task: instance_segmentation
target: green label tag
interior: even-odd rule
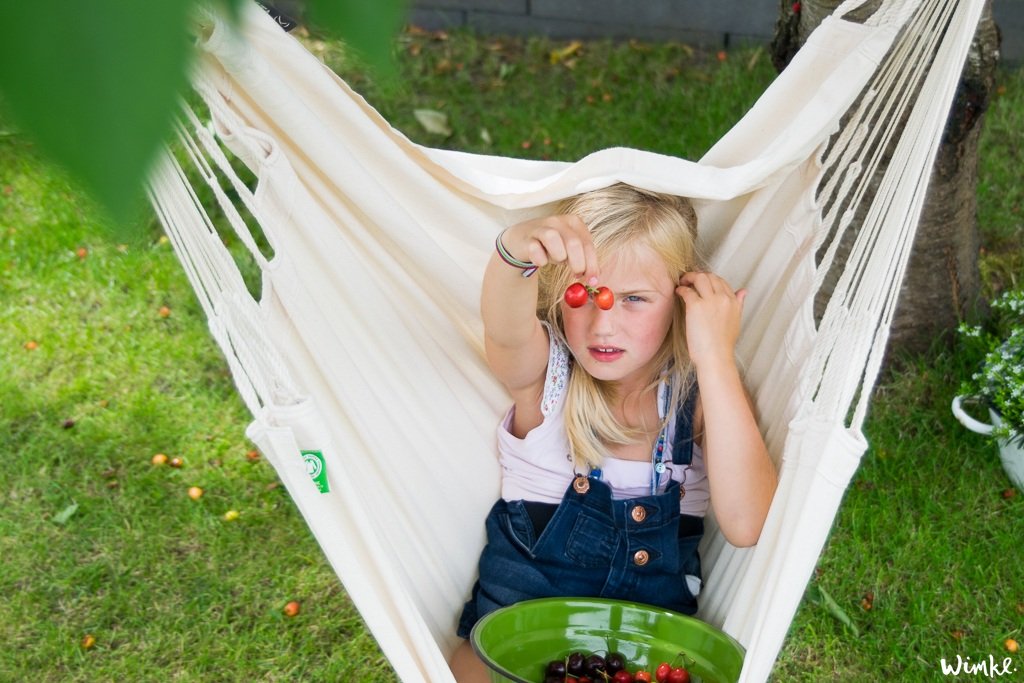
[[[320,493],[329,493],[329,487],[324,459],[321,451],[309,450],[303,450],[301,453],[305,463],[307,471],[317,487]]]

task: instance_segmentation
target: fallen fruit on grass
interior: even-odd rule
[[[236,510],[229,510],[223,514],[224,520],[229,522],[237,520],[241,514]]]
[[[80,259],[85,259],[88,255],[88,250],[84,247],[79,247],[76,251],[76,256]]]
[[[259,451],[255,450],[249,450],[246,454],[246,458],[251,462],[255,462],[260,460],[260,455]]]
[[[1019,649],[1019,645],[1017,641],[1013,638],[1009,638],[1004,641],[1004,645],[1007,651],[1012,653],[1016,653]]]
[[[173,457],[167,462],[171,467],[178,468],[182,467],[184,463],[183,459],[179,457]]]
[[[151,463],[156,466],[160,466],[164,465],[168,463],[169,459],[167,455],[162,453],[158,453],[153,455],[151,459]]]
[[[582,284],[577,282],[570,285],[566,290],[564,294],[564,299],[567,305],[573,308],[579,308],[585,304],[589,295],[588,289]]]
[[[300,606],[299,602],[295,601],[290,601],[283,607],[283,613],[286,615],[284,616],[293,617],[297,616],[300,612]]]
[[[197,486],[193,486],[188,489],[188,496],[193,500],[198,500],[202,497],[204,493],[203,489]]]
[[[608,310],[612,308],[614,304],[614,293],[607,287],[599,287],[595,295],[595,303],[601,310]]]
[[[24,348],[30,351],[38,349],[38,344],[35,340],[30,340],[24,343]]]
[[[86,634],[81,641],[81,647],[84,649],[89,649],[93,647],[96,642],[96,638],[91,634]]]
[[[161,318],[168,318],[171,314],[171,309],[166,306],[161,306],[158,313]]]

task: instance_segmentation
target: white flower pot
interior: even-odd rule
[[[1007,439],[999,438],[997,442],[1003,467],[1009,478],[1019,490],[1024,491],[1024,447],[1018,443],[1010,443]],[[992,424],[987,424],[974,419],[965,412],[962,407],[963,396],[956,396],[952,403],[952,412],[961,423],[970,430],[980,434],[987,435],[991,434],[994,429],[1000,426],[1001,422],[999,414],[989,409]]]

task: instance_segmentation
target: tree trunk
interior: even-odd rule
[[[976,210],[976,190],[978,166],[978,144],[984,116],[993,87],[999,55],[999,34],[991,13],[991,0],[986,0],[982,18],[971,49],[938,153],[893,324],[888,349],[889,361],[903,353],[920,353],[929,349],[938,340],[950,341],[952,330],[979,305],[980,283],[978,256],[980,243]],[[840,4],[840,0],[780,0],[780,14],[772,47],[773,62],[779,71],[785,67],[813,29]],[[849,17],[857,20],[869,16],[879,4],[879,0],[871,0]]]

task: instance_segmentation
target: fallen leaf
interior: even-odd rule
[[[448,118],[444,113],[428,109],[416,109],[413,113],[417,121],[427,132],[448,137],[452,136],[452,131],[449,125]]]
[[[553,64],[557,64],[576,54],[581,49],[583,45],[581,41],[573,41],[565,47],[560,49],[551,51],[549,55],[550,63]]]
[[[75,513],[79,507],[77,502],[66,507],[52,518],[54,522],[60,525],[66,524]]]
[[[759,46],[753,53],[749,59],[746,67],[748,71],[752,71],[756,67],[764,53],[763,49]]]
[[[850,617],[834,599],[822,588],[819,585],[815,584],[808,589],[808,597],[811,602],[821,605],[825,608],[828,613],[851,630],[855,636],[860,637],[859,629]]]

